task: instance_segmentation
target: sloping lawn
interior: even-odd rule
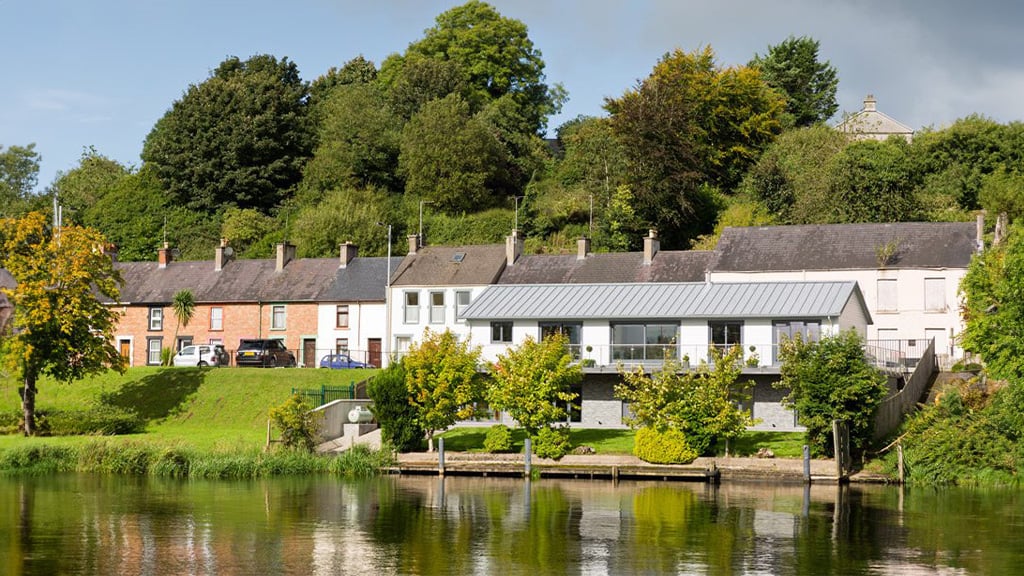
[[[268,410],[286,401],[294,388],[318,389],[322,386],[344,386],[364,380],[377,372],[371,369],[327,370],[292,368],[263,369],[257,368],[189,368],[139,367],[130,369],[123,375],[111,372],[70,384],[61,384],[48,379],[40,382],[36,409],[65,410],[86,409],[99,403],[133,409],[148,422],[145,434],[124,437],[171,443],[184,442],[200,448],[217,448],[262,447],[265,442]],[[0,412],[8,413],[20,410],[17,382],[9,379],[0,380]],[[0,436],[0,447],[26,440],[17,435]],[[76,441],[62,438],[58,441]]]

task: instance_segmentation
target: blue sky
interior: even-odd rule
[[[570,98],[560,115],[549,120],[550,129],[579,114],[601,115],[604,97],[617,96],[648,74],[660,56],[676,47],[689,51],[710,44],[722,65],[742,64],[790,35],[809,35],[821,41],[821,56],[838,68],[840,112],[858,111],[865,94],[875,94],[880,110],[917,129],[927,126],[941,127],[975,112],[1005,123],[1024,118],[1024,33],[1024,8],[1013,2],[962,2],[954,0],[632,0],[494,0],[490,2],[504,15],[523,21],[546,63],[547,81],[564,85]],[[0,87],[0,146],[35,144],[42,157],[39,188],[50,185],[58,171],[74,169],[85,147],[94,146],[100,153],[129,165],[138,165],[143,141],[153,126],[190,84],[202,82],[225,57],[267,53],[296,62],[304,79],[310,80],[360,54],[378,64],[389,54],[402,51],[434,23],[436,15],[463,2],[444,0],[249,0],[0,0],[0,53],[6,57]]]

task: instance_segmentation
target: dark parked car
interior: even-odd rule
[[[283,341],[278,339],[242,339],[236,354],[236,366],[248,366],[271,367],[284,366],[291,367],[296,365],[296,360],[294,354],[286,348]]]
[[[322,357],[319,364],[320,368],[342,369],[353,368],[368,368],[367,364],[358,361],[352,360],[348,354],[340,353],[328,354]]]

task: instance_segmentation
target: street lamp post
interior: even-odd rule
[[[423,200],[419,200],[419,226],[417,243],[418,248],[423,246],[423,208],[424,204],[433,204],[435,201]]]
[[[387,275],[385,281],[385,303],[386,307],[385,314],[386,319],[385,338],[383,354],[389,365],[391,360],[390,354],[391,326],[391,294],[390,287],[391,265],[392,235],[392,225],[381,222],[377,222],[377,226],[386,226],[388,239],[387,246],[387,258],[386,265]]]

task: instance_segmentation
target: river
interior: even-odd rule
[[[1013,574],[1024,570],[1024,490],[916,489],[882,486],[815,486],[732,483],[713,485],[683,483],[390,476],[355,481],[326,477],[233,481],[188,481],[151,478],[68,474],[42,477],[0,477],[0,571],[8,575],[97,574],[166,575],[193,574],[531,574]]]

